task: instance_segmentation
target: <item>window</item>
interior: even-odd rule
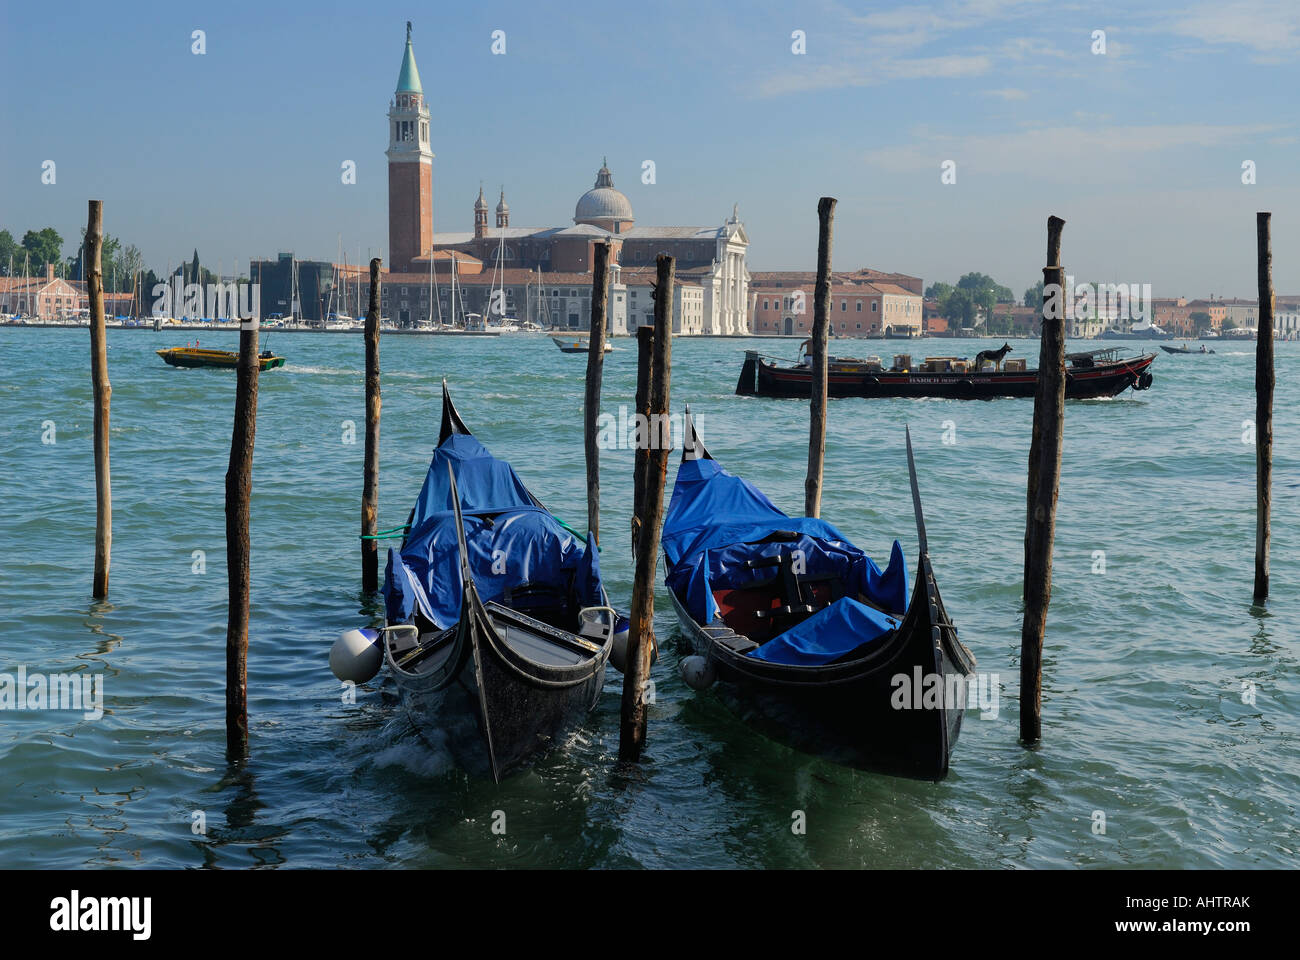
[[[841,300],[841,311],[843,312],[847,311],[847,300]]]
[[[769,307],[769,302],[766,298],[763,301],[763,309],[768,311]]]
[[[877,310],[877,303],[873,301],[872,306],[872,312],[876,312]],[[874,324],[873,326],[872,330],[873,328],[874,330]]]
[[[856,311],[861,313],[862,309],[862,301],[858,300],[856,303]],[[860,323],[859,326],[860,329]]]
[[[857,330],[862,328],[862,325],[859,321],[856,325]]]

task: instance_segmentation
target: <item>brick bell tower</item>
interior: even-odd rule
[[[406,23],[406,44],[397,86],[388,114],[390,139],[387,151],[389,184],[389,254],[387,268],[393,272],[409,272],[413,258],[430,255],[432,241],[432,163],[434,155],[430,148],[430,113],[424,97],[411,43],[411,24]]]

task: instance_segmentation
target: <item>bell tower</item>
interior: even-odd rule
[[[389,183],[389,271],[408,272],[413,258],[430,255],[432,246],[432,163],[434,155],[430,148],[430,113],[424,97],[411,43],[411,22],[406,23],[406,44],[397,85],[388,115],[390,140],[387,152]]]

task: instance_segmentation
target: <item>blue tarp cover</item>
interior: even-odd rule
[[[900,624],[898,620],[848,597],[844,597],[759,647],[750,656],[774,663],[797,665],[820,665],[833,662],[863,644],[868,643],[895,629]]]
[[[901,614],[907,608],[908,584],[901,544],[893,542],[889,564],[885,571],[829,523],[818,518],[790,517],[774,505],[756,486],[727,472],[711,458],[682,461],[664,524],[662,542],[668,567],[667,585],[683,601],[692,617],[701,624],[713,623],[718,613],[714,590],[742,587],[772,577],[775,568],[747,568],[745,561],[798,551],[803,563],[802,575],[810,577],[837,576],[850,600],[858,591],[885,610]],[[844,652],[878,635],[860,615],[823,616],[838,603],[793,629],[798,632],[816,620],[814,631],[835,632],[861,627],[871,635],[849,632],[841,640],[827,636],[821,643],[827,651],[849,642]],[[795,539],[766,543],[755,543],[780,530],[798,535]],[[780,645],[772,649],[794,655],[788,646]],[[808,645],[808,634],[801,633],[798,643]],[[778,637],[759,648],[765,651]],[[874,610],[872,617],[888,619]],[[777,653],[763,655],[771,660]]]
[[[576,600],[582,607],[601,603],[598,555],[594,546],[569,532],[533,498],[508,462],[494,458],[473,436],[455,434],[436,449],[415,507],[404,547],[390,549],[384,587],[386,609],[389,622],[409,622],[417,608],[438,627],[448,628],[459,619],[462,594],[455,523],[447,465],[452,464],[460,494],[470,566],[480,597],[485,601],[502,599],[507,589],[526,584],[551,584],[567,594],[571,582]]]

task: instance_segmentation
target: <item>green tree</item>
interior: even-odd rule
[[[30,269],[33,274],[43,273],[47,264],[56,264],[60,262],[63,242],[61,236],[50,226],[39,231],[27,230],[23,238],[22,247],[30,257]]]
[[[21,248],[8,230],[1,230],[0,235],[0,276],[10,276],[11,262],[16,261],[21,268]]]
[[[1042,303],[1044,284],[1042,280],[1039,280],[1036,285],[1025,290],[1023,298],[1023,306],[1032,308],[1041,307]]]
[[[933,299],[937,301],[942,301],[953,288],[950,284],[935,281],[925,291],[923,296],[927,299]]]
[[[1210,329],[1212,321],[1210,315],[1206,312],[1200,311],[1196,311],[1189,314],[1189,318],[1192,322],[1197,333],[1200,334],[1205,332]]]
[[[1238,329],[1235,322],[1229,319],[1225,319],[1222,325],[1222,330],[1227,331]]]

